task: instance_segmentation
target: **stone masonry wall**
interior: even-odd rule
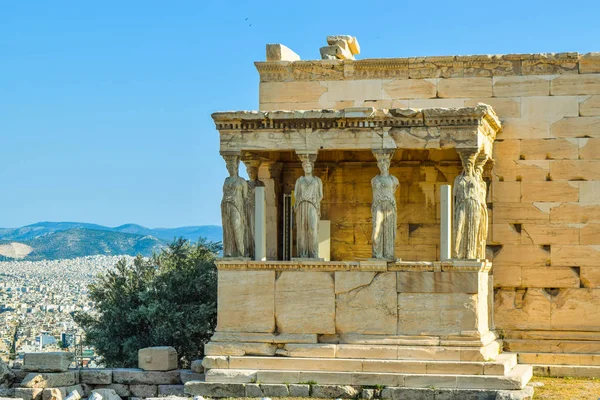
[[[255,63],[260,74],[260,110],[341,108],[359,106],[384,108],[463,107],[483,102],[494,107],[504,126],[494,145],[494,160],[489,205],[492,224],[487,244],[493,255],[496,295],[495,327],[509,331],[553,331],[542,337],[582,338],[581,330],[589,333],[584,340],[600,340],[600,230],[600,54],[561,53],[524,55],[427,57],[406,59],[334,60]],[[544,351],[599,352],[600,344],[588,342],[588,346],[570,350],[542,349],[536,344],[530,349]],[[411,257],[410,242],[402,244],[398,256],[406,259]],[[409,217],[399,206],[399,223]],[[348,234],[332,228],[332,235]],[[401,242],[405,232],[398,231]]]
[[[147,371],[131,368],[124,368],[120,369],[71,369],[66,372],[44,373],[34,373],[44,377],[36,385],[23,385],[22,381],[32,372],[19,369],[12,370],[16,378],[12,388],[4,390],[2,395],[27,400],[61,400],[67,397],[72,391],[77,390],[84,397],[88,397],[93,389],[113,389],[120,398],[143,398],[178,395],[183,396],[185,383],[194,380],[203,380],[205,375],[196,373],[189,370],[158,371]]]

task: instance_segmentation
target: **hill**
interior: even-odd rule
[[[42,222],[18,228],[0,228],[0,261],[17,259],[34,261],[62,259],[98,255],[138,255],[149,256],[176,238],[181,237],[194,242],[201,238],[205,238],[210,241],[220,241],[222,236],[222,230],[220,226],[194,226],[175,228],[159,228],[153,229],[134,224],[127,224],[112,228],[100,225],[74,222]]]
[[[171,241],[175,238],[182,237],[195,242],[202,237],[210,241],[221,241],[222,235],[222,227],[213,225],[197,226],[192,226],[172,228],[149,228],[135,224],[127,224],[115,227],[109,227],[95,224],[75,222],[41,222],[17,228],[0,228],[0,240],[7,241],[15,241],[20,242],[34,239],[47,234],[74,229],[85,229],[114,232],[135,234],[145,236],[153,236],[162,240]]]
[[[32,261],[45,260],[67,259],[95,255],[128,255],[135,256],[139,254],[149,257],[153,251],[157,251],[166,245],[166,242],[152,236],[146,236],[123,233],[79,228],[62,231],[51,233],[29,240],[18,243],[12,241],[8,247],[6,242],[0,245],[0,250],[4,249],[8,250],[0,253],[7,258],[15,258]],[[26,254],[21,253],[20,257],[9,251],[17,245],[30,247],[30,252]]]

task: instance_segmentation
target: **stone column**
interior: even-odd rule
[[[254,216],[255,220],[254,227],[254,242],[255,246],[254,253],[254,260],[259,261],[266,260],[267,255],[266,246],[266,210],[265,191],[265,187],[255,187],[255,212]]]
[[[280,229],[281,224],[280,221],[279,205],[281,201],[281,185],[280,180],[282,164],[278,162],[266,162],[264,160],[259,169],[258,174],[259,180],[264,184],[265,192],[265,204],[266,224],[265,228],[266,242],[266,256],[268,260],[277,260],[278,258],[280,237],[279,239]]]
[[[440,217],[441,221],[440,232],[440,260],[445,261],[451,259],[451,240],[452,236],[451,227],[451,206],[452,202],[451,195],[451,185],[440,185]]]

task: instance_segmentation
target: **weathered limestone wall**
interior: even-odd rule
[[[431,336],[466,337],[480,338],[488,333],[488,273],[478,270],[487,266],[482,263],[472,270],[462,270],[449,264],[420,263],[397,263],[375,262],[351,263],[335,262],[322,265],[295,265],[291,262],[249,263],[234,260],[234,264],[219,264],[219,293],[217,333],[205,347],[207,355],[229,355],[223,347],[233,344],[214,344],[219,341],[245,342],[235,334],[248,338],[261,334],[272,339],[264,341],[264,352],[275,354],[278,343],[286,343],[286,336],[293,347],[300,343],[328,343],[327,335],[335,335],[335,343],[347,343],[343,335]],[[344,358],[339,348],[336,357]],[[277,343],[272,334],[277,334]]]
[[[260,110],[339,108],[357,106],[384,108],[463,107],[483,102],[492,106],[502,121],[503,130],[497,137],[494,147],[495,162],[489,200],[491,226],[488,244],[493,253],[496,294],[495,320],[497,328],[514,331],[524,330],[563,331],[546,334],[545,340],[562,335],[563,340],[580,336],[575,331],[589,331],[587,345],[565,350],[557,346],[548,349],[535,342],[528,348],[526,342],[518,342],[528,351],[549,351],[587,353],[600,351],[600,343],[588,341],[600,339],[600,260],[600,54],[563,53],[559,54],[531,55],[429,57],[404,59],[298,61],[294,62],[256,63],[260,76]],[[367,215],[368,191],[364,192],[366,183],[377,171],[370,167],[349,176],[329,171],[324,202],[330,203],[327,213],[332,220],[332,236],[357,256],[364,256],[367,250],[361,238],[370,235],[370,227],[365,225],[362,231],[358,222]],[[424,224],[412,232],[427,237],[437,235],[434,213],[425,207],[427,194],[411,177],[418,171],[403,167],[391,170],[404,184],[400,190],[398,246],[398,257],[418,259],[432,257],[436,243],[422,243],[414,236],[410,237],[410,224]],[[335,212],[350,200],[355,201],[352,228],[336,220]],[[350,189],[343,193],[338,193],[339,186],[329,184],[340,180],[361,187],[353,196]]]

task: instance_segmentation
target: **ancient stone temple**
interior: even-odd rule
[[[252,161],[259,164],[257,179],[253,178],[255,219],[232,200],[222,223],[234,227],[224,238],[224,248],[237,250],[218,261],[219,285],[218,326],[205,351],[206,383],[321,384],[407,388],[521,390],[532,376],[532,363],[542,374],[558,364],[598,364],[600,359],[600,273],[599,161],[600,111],[600,55],[571,53],[535,55],[464,56],[353,60],[360,51],[355,37],[329,37],[328,47],[321,50],[322,60],[304,61],[283,45],[267,45],[267,61],[255,63],[260,75],[260,111],[217,112],[213,116],[230,176],[224,186],[224,200],[235,192],[239,202],[248,192],[231,165]],[[237,243],[253,229],[254,251]]]

